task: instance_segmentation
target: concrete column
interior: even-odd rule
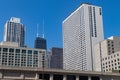
[[[63,80],[67,80],[67,76],[65,75],[63,75]]]
[[[76,78],[76,80],[79,80],[79,75],[77,75]]]
[[[36,73],[35,80],[39,80],[39,75],[40,74]]]
[[[111,80],[114,80],[112,77]]]
[[[53,74],[50,74],[50,80],[53,80]]]
[[[101,80],[103,80],[101,76],[100,79]]]
[[[0,77],[1,79],[3,75],[1,71],[0,73]]]
[[[91,76],[88,76],[88,80],[91,80]]]
[[[21,73],[20,78],[20,79],[24,79],[24,73]]]

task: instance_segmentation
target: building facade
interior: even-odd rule
[[[50,64],[50,68],[59,69],[63,69],[63,49],[61,48],[53,47],[51,50],[51,57]]]
[[[90,71],[94,69],[94,45],[103,40],[104,38],[103,34],[103,30],[102,13],[102,8],[100,7],[88,4],[81,4],[81,6],[76,10],[68,17],[63,21],[63,65],[64,69],[75,70],[90,70]]]
[[[0,66],[16,67],[25,67],[30,68],[28,67],[35,68],[41,68],[44,67],[42,66],[47,67],[46,58],[46,50],[42,49],[34,49],[26,48],[18,47],[6,46],[0,45]],[[44,64],[43,62],[44,60]]]
[[[17,42],[20,47],[23,47],[24,46],[25,34],[25,27],[21,22],[20,24],[20,19],[18,18],[13,17],[8,21],[6,22],[4,32],[4,41],[9,42]]]
[[[116,52],[113,54],[111,54],[107,56],[102,58],[102,68],[103,72],[109,72],[120,71],[120,52]]]
[[[47,45],[46,40],[45,38],[37,37],[36,36],[35,45],[34,43],[34,48],[41,49],[45,49],[46,50],[47,49]]]
[[[109,39],[104,40],[99,43],[95,45],[95,70],[98,71],[111,71],[112,69],[111,67],[114,67],[112,66],[109,67],[111,68],[107,70],[105,69],[103,69],[105,64],[104,65],[102,64],[106,61],[110,61],[111,62],[113,58],[107,58],[115,54],[120,51],[120,37],[113,36],[111,37],[107,38]],[[112,65],[116,65],[114,63]],[[114,70],[115,68],[116,67],[113,68]],[[110,63],[108,64],[111,65]],[[107,63],[106,65],[108,65]],[[118,66],[117,64],[116,66]]]

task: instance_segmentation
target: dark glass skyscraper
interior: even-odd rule
[[[4,37],[4,41],[9,42],[17,42],[20,47],[23,47],[24,46],[25,34],[25,29],[24,25],[20,23],[20,18],[17,18],[13,17],[8,21],[6,22],[5,26]]]
[[[45,38],[37,37],[36,36],[35,45],[34,43],[34,48],[41,49],[47,49],[47,45],[46,47],[47,43],[46,45],[46,39]]]

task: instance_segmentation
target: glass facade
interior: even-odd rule
[[[35,41],[34,48],[41,49],[47,49],[47,45],[46,47],[47,43],[46,45],[46,39],[38,37],[37,37]]]

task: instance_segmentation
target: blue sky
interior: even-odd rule
[[[82,2],[87,2],[102,7],[103,16],[104,34],[105,38],[112,36],[120,36],[120,4],[120,0],[0,0],[0,41],[3,41],[4,29],[4,25],[8,19],[9,20],[12,17],[16,17],[21,18],[21,22],[26,26],[26,33],[25,42],[29,47],[33,48],[34,46],[34,42],[36,35],[36,25],[39,24],[39,36],[42,36],[42,28],[43,20],[44,18],[45,33],[45,37],[47,40],[47,46],[48,50],[52,47],[62,47],[62,21],[68,16],[75,10],[79,7]]]

